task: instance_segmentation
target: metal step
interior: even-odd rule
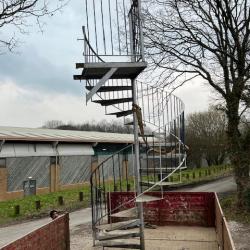
[[[156,142],[152,143],[154,142],[150,141],[148,143],[149,146],[154,147],[155,147],[159,148],[161,145],[162,150],[163,149],[167,147],[178,147],[178,144],[173,143],[169,142],[161,142],[163,143]],[[154,137],[153,135],[152,137]]]
[[[171,173],[175,168],[141,168],[140,171],[142,173],[161,173],[161,172],[165,174]]]
[[[140,234],[137,229],[137,231],[133,231],[127,232],[127,230],[119,230],[121,231],[116,231],[111,233],[107,232],[103,232],[98,235],[96,239],[100,241],[111,240],[118,239],[122,239],[131,238],[140,237]]]
[[[99,88],[97,92],[106,92],[119,91],[123,91],[132,90],[132,86],[103,86]],[[85,86],[86,89],[90,91],[95,87],[93,86]]]
[[[99,246],[113,248],[121,248],[125,249],[123,248],[132,249],[141,249],[140,243],[139,242],[137,243],[129,243],[121,241],[122,242],[114,241],[100,241],[96,243],[95,246]]]
[[[94,100],[93,102],[101,104],[103,106],[108,106],[116,104],[128,102],[132,102],[134,100],[131,98],[121,98],[117,99],[103,100]]]
[[[145,173],[161,173],[161,172],[165,174],[170,173],[177,168],[171,167],[163,167],[161,168],[142,168],[141,167],[140,172]],[[188,168],[185,166],[181,167],[180,170],[183,170]]]
[[[114,74],[109,78],[112,79],[133,79],[137,77],[147,66],[146,62],[99,62],[95,63],[76,63],[76,69],[80,68],[84,68],[81,75],[74,75],[74,80],[79,80],[96,79],[100,79],[112,68],[117,68],[117,69]]]
[[[130,208],[113,214],[111,214],[111,217],[126,218],[137,218],[138,216],[137,207],[132,207],[134,208]]]
[[[139,225],[140,224],[140,220],[138,219],[133,219],[135,220],[130,220],[119,222],[107,224],[103,224],[98,226],[96,226],[96,228],[101,230],[112,231],[120,229],[126,229],[135,227]]]
[[[128,121],[130,122],[127,122],[123,125],[129,126],[133,125],[133,121]]]
[[[153,159],[157,160],[161,158],[162,159],[172,159],[176,158],[174,159],[181,158],[181,159],[185,156],[184,154],[176,153],[169,153],[165,154],[163,153],[160,155],[153,155],[143,156],[142,159]],[[158,152],[157,154],[159,154]]]
[[[174,186],[180,184],[179,182],[158,182],[160,181],[156,182],[152,181],[146,182],[148,181],[143,181],[142,180],[141,185],[150,187],[155,185],[156,183],[158,187],[159,186]]]
[[[143,135],[139,135],[139,137],[149,137],[150,138],[155,136],[151,134],[145,134]],[[147,144],[147,146],[148,146],[148,145]]]
[[[128,110],[124,111],[117,112],[111,113],[106,114],[108,115],[116,115],[118,118],[123,116],[127,116],[133,114],[133,111],[131,110]]]
[[[152,196],[143,194],[143,195],[140,196],[136,198],[136,202],[138,203],[141,202],[150,202],[159,200],[163,199],[160,197]]]

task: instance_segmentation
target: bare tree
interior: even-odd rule
[[[63,122],[60,120],[48,120],[50,121],[46,121],[44,125],[43,124],[42,128],[54,129],[58,128],[58,127],[63,125]]]
[[[120,122],[116,121],[106,121],[105,119],[98,122],[94,121],[82,123],[83,124],[75,124],[71,122],[67,124],[66,124],[59,120],[52,120],[46,121],[42,128],[56,129],[67,130],[88,131],[97,131],[101,132],[118,133],[124,133],[129,134],[133,133],[133,129],[131,126],[127,126]]]
[[[0,29],[2,34],[3,29],[9,32],[13,28],[14,28],[13,32],[10,36],[6,35],[6,36],[1,35],[0,44],[0,53],[6,48],[11,51],[14,49],[18,41],[15,35],[15,31],[22,32],[20,33],[25,33],[30,25],[32,21],[38,25],[41,30],[42,28],[41,18],[45,16],[51,16],[65,5],[68,0],[58,0],[54,1],[44,0],[0,0]]]
[[[201,159],[204,158],[209,166],[214,165],[219,165],[223,163],[227,154],[226,131],[226,119],[225,114],[221,111],[215,109],[215,107],[210,107],[208,111],[192,113],[193,114],[188,115],[186,125],[186,143],[189,147],[189,152],[188,152],[190,160],[194,162],[198,168],[201,163]]]
[[[233,163],[235,171],[235,179],[237,184],[238,202],[238,206],[244,206],[244,193],[250,187],[249,168],[249,153],[244,145],[240,131],[239,126],[241,115],[250,107],[250,86],[249,82],[250,74],[250,0],[153,0],[149,1],[145,0],[144,16],[145,22],[145,38],[147,55],[154,70],[154,76],[157,80],[158,84],[164,86],[173,84],[179,86],[196,78],[201,83],[206,83],[210,85],[219,96],[222,101],[222,106],[227,116],[228,123],[227,128],[228,142],[231,161]]]

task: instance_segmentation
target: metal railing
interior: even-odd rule
[[[105,61],[131,61],[132,58],[136,58],[136,61],[144,60],[143,49],[142,27],[140,15],[140,11],[137,0],[100,0],[98,1],[94,0],[85,0],[84,4],[85,14],[84,26],[85,26],[85,47],[89,46],[86,43],[92,44],[92,48],[101,59]],[[91,57],[90,51],[87,48],[84,52],[86,57]]]

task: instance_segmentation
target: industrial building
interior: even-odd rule
[[[51,129],[7,127],[0,127],[0,201],[23,197],[24,195],[24,182],[30,178],[36,182],[36,193],[39,194],[52,192],[77,187],[89,182],[90,173],[97,165],[110,155],[127,145],[133,143],[133,134],[124,134],[84,131],[76,131]],[[128,156],[124,159],[120,159],[122,166],[127,167]],[[131,161],[133,157],[129,157]]]

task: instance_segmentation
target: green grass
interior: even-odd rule
[[[239,222],[244,223],[250,224],[250,210],[244,209],[246,210],[240,209],[238,208],[236,204],[236,193],[232,193],[223,197],[220,197],[220,202],[223,212],[226,217],[227,220],[231,220]]]
[[[223,165],[219,166],[214,166],[198,168],[184,170],[180,172],[180,171],[178,171],[171,176],[168,181],[173,182],[179,182],[180,180],[180,174],[181,172],[181,182],[185,184],[197,183],[200,182],[214,179],[232,174],[232,167],[228,165]],[[154,176],[152,174],[149,178],[149,182],[154,180]],[[146,177],[142,179],[146,182],[147,178],[148,177]],[[155,178],[157,179],[157,175]]]
[[[48,216],[49,211],[52,209],[71,211],[80,208],[88,207],[90,204],[90,189],[87,185],[82,188],[77,188],[77,189],[61,191],[42,195],[37,195],[25,197],[20,199],[16,199],[8,201],[4,201],[0,202],[0,224],[3,224],[19,220],[25,219],[29,219],[39,217]],[[63,196],[64,201],[64,205],[60,206],[58,203],[58,196]],[[41,209],[36,210],[35,201],[40,200],[41,205]],[[15,214],[15,208],[16,204],[20,206],[20,214],[18,215]],[[84,197],[82,202],[79,201],[79,192],[83,192],[83,197]]]

